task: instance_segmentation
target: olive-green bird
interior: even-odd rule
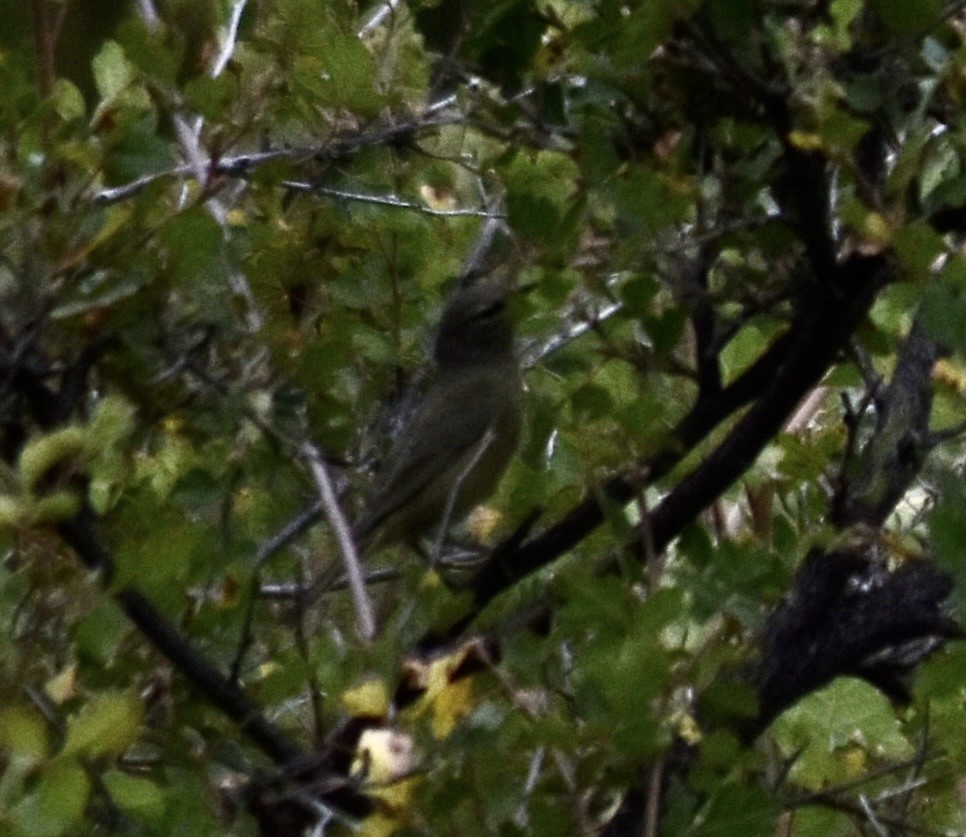
[[[513,330],[507,314],[507,287],[494,277],[483,277],[457,290],[442,314],[434,348],[435,376],[410,419],[406,422],[375,479],[374,488],[356,525],[356,535],[362,551],[402,541],[417,549],[421,537],[432,534],[431,527],[442,523],[448,509],[447,525],[459,521],[493,491],[517,448],[521,429],[522,376],[514,348]]]

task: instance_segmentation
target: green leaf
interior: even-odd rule
[[[77,652],[80,659],[94,663],[98,668],[103,669],[112,663],[122,643],[132,630],[131,625],[116,604],[105,597],[88,616],[79,622],[74,631],[74,638],[77,645]]]
[[[170,143],[159,131],[155,114],[127,112],[119,117],[111,135],[105,169],[106,185],[117,185],[144,175],[164,170],[173,163],[174,157]]]
[[[328,107],[341,107],[363,113],[375,114],[383,101],[375,89],[375,67],[369,52],[353,33],[344,34],[330,27],[322,29],[318,36],[321,44],[317,53],[297,57],[292,80],[303,89],[318,98],[318,104]]]
[[[53,104],[58,115],[66,122],[83,118],[86,113],[86,108],[82,93],[73,83],[66,79],[60,78],[56,80],[53,95]]]
[[[213,534],[203,523],[186,520],[184,514],[174,510],[157,508],[145,500],[131,511],[137,518],[147,514],[149,519],[140,519],[128,529],[131,536],[121,544],[116,553],[116,573],[113,583],[118,589],[132,584],[150,595],[165,597],[176,596],[176,583],[188,577],[190,568],[197,562],[207,561],[210,566],[210,558],[218,553],[212,546]]]
[[[840,38],[839,43],[844,50],[851,46],[851,39],[849,35],[849,28],[861,12],[863,5],[863,0],[832,0],[829,6],[829,13],[833,21],[836,32]]]
[[[571,396],[571,402],[576,418],[580,421],[591,421],[600,419],[611,415],[614,408],[614,401],[608,389],[596,384],[588,383],[575,390]]]
[[[757,360],[766,349],[770,341],[781,327],[774,323],[760,323],[756,322],[747,325],[739,331],[732,340],[728,342],[721,353],[720,360],[724,376],[725,383],[730,383]]]
[[[713,796],[702,815],[698,833],[704,837],[734,837],[734,835],[763,835],[773,833],[775,826],[775,821],[781,810],[781,804],[759,786],[729,783],[720,788]]]
[[[58,837],[65,834],[78,833],[74,830],[84,813],[90,792],[90,782],[83,768],[72,758],[55,763],[43,773],[36,787],[26,796],[18,802],[11,812],[13,821],[18,825],[24,835],[32,837]]]
[[[14,758],[24,760],[31,764],[39,762],[46,756],[49,746],[49,737],[44,719],[35,712],[19,706],[9,706],[0,711],[0,747]]]
[[[59,755],[63,758],[74,756],[93,758],[104,755],[122,756],[135,741],[139,732],[143,713],[143,706],[140,700],[129,692],[117,692],[98,695],[82,707],[77,714],[68,719],[65,743]]]
[[[939,256],[946,251],[946,245],[942,238],[931,225],[920,221],[914,221],[900,228],[893,237],[893,243],[896,252],[905,267],[912,274],[911,278],[923,280],[930,276]]]
[[[562,243],[572,231],[574,219],[564,224],[576,187],[575,180],[576,170],[572,160],[565,155],[547,152],[513,154],[509,164],[503,167],[507,193],[507,207],[510,224],[518,233],[545,243]]]
[[[883,22],[894,34],[902,36],[910,36],[921,35],[940,20],[943,6],[942,0],[917,0],[913,2],[906,0],[872,0],[871,5]]]
[[[966,355],[966,259],[961,256],[954,256],[944,268],[939,278],[928,287],[923,299],[921,313],[923,325],[929,334],[942,346],[961,355]]]
[[[184,91],[187,106],[199,115],[212,120],[221,118],[237,101],[240,93],[237,80],[232,74],[226,73],[214,78],[207,76],[199,77],[188,82]]]
[[[937,562],[955,577],[959,589],[966,589],[966,555],[962,546],[966,543],[966,492],[961,479],[947,476],[940,481],[940,499],[929,516],[929,530]]]
[[[682,16],[696,4],[685,0],[654,0],[642,4],[625,15],[621,15],[620,23],[613,30],[614,38],[609,55],[617,72],[630,72],[637,69],[648,60],[653,52],[671,33],[674,24],[678,17]]]
[[[520,87],[524,75],[541,44],[541,39],[546,27],[546,20],[532,0],[441,0],[429,2],[414,3],[416,28],[434,51],[462,59],[479,73],[510,91],[515,91]]]
[[[164,812],[165,803],[162,789],[154,782],[146,778],[133,776],[117,771],[111,771],[104,774],[102,779],[115,804],[128,814],[150,821],[157,821]]]
[[[854,779],[866,770],[868,757],[901,759],[908,756],[912,749],[888,700],[880,691],[864,681],[853,678],[839,678],[823,689],[808,696],[781,716],[773,727],[774,737],[786,754],[801,753],[792,769],[792,778],[809,788],[817,789],[826,785]]]
[[[217,270],[218,260],[223,248],[224,235],[222,229],[203,207],[195,207],[174,217],[162,230],[163,240],[167,246],[170,271],[177,281],[189,283],[199,279],[206,279],[217,284],[219,277],[210,275]]]
[[[92,61],[93,73],[98,92],[104,101],[110,101],[118,97],[133,80],[133,71],[125,56],[124,50],[116,41],[107,40]]]
[[[851,815],[846,813],[818,806],[807,806],[795,809],[794,818],[794,837],[854,837],[855,831]]]
[[[84,461],[86,455],[88,436],[87,429],[73,424],[47,434],[40,435],[30,440],[20,453],[18,464],[18,474],[21,485],[30,492],[43,487],[38,485],[55,468],[65,470]]]
[[[167,84],[174,84],[183,57],[184,43],[180,39],[160,37],[139,16],[133,16],[118,27],[118,38],[127,59],[143,73],[149,77]]]
[[[643,168],[638,168],[627,174],[618,182],[616,193],[616,208],[620,227],[630,235],[654,235],[671,226],[690,220],[694,211],[694,199],[691,182],[684,180],[671,180],[666,174]]]

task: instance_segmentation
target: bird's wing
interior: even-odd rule
[[[390,515],[407,503],[434,480],[442,476],[482,439],[495,420],[501,404],[499,370],[490,375],[457,376],[435,382],[409,422],[404,427],[387,457],[388,471],[379,477],[377,487],[368,502],[357,527],[357,534],[361,537],[369,534]],[[472,403],[472,411],[466,408]]]

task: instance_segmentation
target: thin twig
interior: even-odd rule
[[[318,450],[308,441],[300,446],[300,453],[309,466],[317,487],[322,505],[330,526],[336,537],[346,571],[350,593],[356,612],[359,635],[363,640],[368,641],[374,638],[376,631],[376,622],[372,604],[369,598],[351,528],[338,502],[337,496],[326,466]]]
[[[260,545],[256,553],[254,560],[256,567],[261,567],[268,560],[321,518],[323,510],[322,502],[318,500],[301,511],[288,521]]]
[[[464,482],[470,473],[476,466],[487,449],[491,446],[495,439],[495,431],[491,425],[477,444],[472,456],[458,474],[449,492],[444,512],[440,522],[436,541],[434,545],[432,564],[437,565],[441,557],[444,539],[450,523],[455,503]]]
[[[624,309],[621,302],[613,302],[604,306],[589,318],[583,319],[567,324],[561,331],[542,343],[529,346],[522,354],[521,363],[522,367],[527,369],[537,365],[549,356],[596,327]]]
[[[645,837],[657,837],[660,830],[660,822],[663,779],[664,775],[665,761],[663,757],[656,760],[649,772],[645,814],[644,833]]]
[[[358,37],[362,39],[366,38],[382,25],[383,21],[397,10],[401,3],[401,0],[386,0],[386,2],[382,3],[358,31]]]
[[[790,434],[798,433],[804,430],[816,415],[828,393],[828,387],[821,385],[815,388],[799,405],[785,424],[784,432]]]
[[[445,210],[437,210],[420,203],[405,200],[394,195],[379,195],[351,192],[299,181],[286,180],[281,182],[282,186],[290,190],[322,195],[347,200],[395,208],[412,210],[435,217],[477,217],[491,219],[505,219],[507,215],[486,209],[464,208]]]
[[[153,31],[158,28],[160,21],[159,17],[152,0],[137,0],[138,11],[141,18],[149,30]]]
[[[364,147],[391,142],[399,137],[416,131],[431,130],[463,121],[463,117],[456,115],[437,115],[428,111],[412,120],[371,131],[336,137],[322,145],[314,147],[297,147],[245,153],[210,161],[209,172],[228,177],[246,177],[255,168],[262,164],[282,159],[297,161],[325,159],[335,159]],[[128,183],[96,192],[92,199],[95,204],[110,204],[133,197],[145,188],[160,179],[192,177],[194,171],[188,164],[180,164],[175,166],[142,176]]]
[[[239,24],[248,0],[234,0],[230,12],[229,19],[219,53],[211,67],[211,76],[215,78],[221,75],[233,55],[236,44]]]
[[[342,575],[331,581],[326,581],[327,575],[320,575],[304,583],[294,582],[283,582],[262,584],[258,589],[258,594],[261,599],[280,601],[295,601],[317,593],[328,593],[348,589],[350,585],[348,576]],[[385,567],[366,572],[364,579],[366,586],[398,580],[402,575],[399,569]]]

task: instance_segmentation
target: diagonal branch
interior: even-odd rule
[[[306,758],[307,753],[264,717],[256,706],[240,688],[221,674],[141,592],[130,586],[117,591],[114,596],[123,611],[148,640],[207,698],[226,715],[267,755],[276,763],[283,764]],[[114,572],[113,560],[96,534],[94,513],[87,508],[75,518],[58,525],[58,532],[86,566],[100,573],[105,584],[109,584]]]
[[[837,268],[838,286],[846,290],[834,301],[824,287],[813,283],[799,307],[800,316],[745,373],[719,393],[703,394],[674,430],[670,444],[648,460],[633,466],[624,474],[610,479],[550,528],[517,548],[498,548],[469,585],[474,597],[474,613],[478,612],[497,595],[536,570],[548,565],[582,540],[604,521],[603,503],[625,504],[645,484],[654,483],[679,463],[690,449],[706,437],[718,424],[751,401],[756,404],[715,451],[671,492],[649,517],[656,550],[662,550],[691,519],[740,476],[786,420],[802,397],[818,383],[867,313],[876,294],[888,278],[888,265],[883,257],[857,258]]]

